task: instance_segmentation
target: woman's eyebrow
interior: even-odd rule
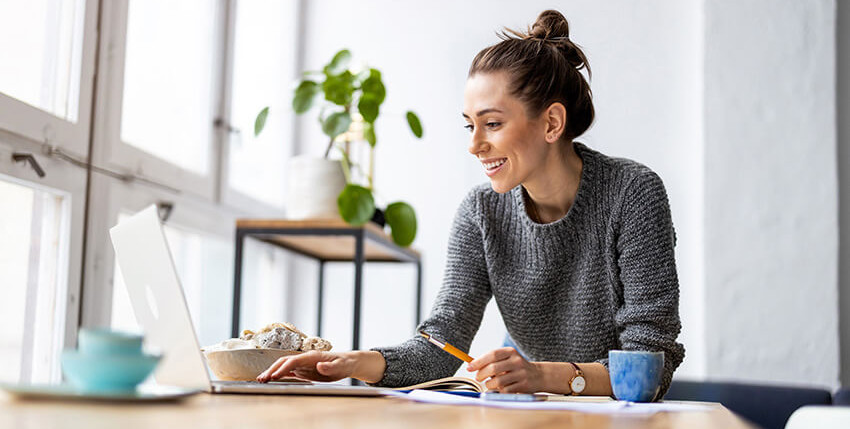
[[[503,113],[503,111],[499,109],[495,108],[486,108],[481,110],[476,113],[476,116],[481,116],[488,113],[495,112],[499,113]],[[466,113],[462,113],[462,117],[469,119],[469,117]]]

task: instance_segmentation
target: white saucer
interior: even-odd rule
[[[134,391],[118,392],[82,392],[77,390],[72,386],[68,384],[51,385],[47,384],[20,384],[0,383],[0,388],[18,399],[46,399],[69,400],[98,401],[125,402],[151,402],[174,401],[180,400],[201,392],[201,390],[193,389],[188,389],[172,386],[141,386]]]

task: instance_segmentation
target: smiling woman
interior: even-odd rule
[[[504,392],[538,392],[599,395],[612,395],[607,366],[608,351],[618,349],[664,352],[665,364],[656,400],[664,395],[685,351],[676,340],[680,327],[678,312],[679,289],[674,256],[675,237],[665,187],[657,174],[638,162],[607,156],[575,141],[592,124],[594,112],[589,85],[581,71],[590,69],[583,51],[571,41],[567,21],[558,11],[543,11],[528,32],[506,31],[501,42],[481,51],[472,62],[464,95],[463,117],[471,134],[469,150],[481,163],[491,183],[472,188],[457,211],[451,233],[444,281],[431,313],[418,328],[467,352],[480,323],[487,303],[494,297],[510,335],[529,360],[513,348],[492,349],[467,365],[489,389]],[[318,352],[282,358],[263,374],[261,381],[314,372],[329,380],[351,376],[381,386],[404,386],[453,375],[461,361],[416,336],[397,346],[342,353]]]

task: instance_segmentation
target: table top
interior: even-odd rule
[[[409,262],[419,260],[420,256],[419,252],[409,247],[403,248],[395,244],[390,236],[376,224],[369,222],[361,226],[353,226],[340,219],[317,219],[297,220],[275,219],[238,219],[236,224],[237,232],[247,233],[256,238],[303,254],[310,257],[328,261],[353,261],[355,256],[355,244],[354,233],[363,231],[364,239],[364,256],[366,261],[400,262],[404,261]]]
[[[409,429],[441,427],[450,428],[594,428],[607,427],[645,429],[686,428],[749,428],[748,424],[717,403],[709,411],[658,413],[651,415],[610,415],[581,413],[573,411],[512,410],[472,406],[458,406],[417,403],[397,398],[317,397],[308,396],[200,394],[179,403],[139,404],[101,403],[16,400],[0,392],[0,428],[47,428],[51,427],[80,428],[119,427],[123,429],[169,427],[180,428],[291,427],[332,428],[348,427]]]

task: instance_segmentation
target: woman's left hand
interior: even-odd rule
[[[506,347],[489,351],[468,364],[467,371],[477,371],[476,380],[481,381],[488,380],[484,383],[489,390],[494,390],[504,393],[532,393],[544,390],[542,369],[535,363],[527,361],[513,348]]]

